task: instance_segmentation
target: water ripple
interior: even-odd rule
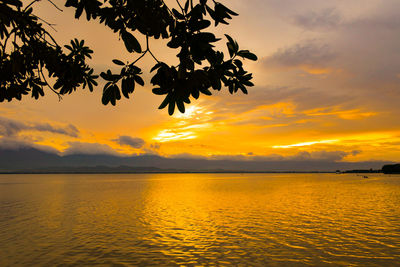
[[[394,266],[400,262],[400,206],[400,177],[377,175],[368,179],[362,179],[356,175],[308,174],[140,174],[128,175],[0,175],[0,266],[31,265],[67,266],[71,265],[160,266],[197,265],[226,266]]]

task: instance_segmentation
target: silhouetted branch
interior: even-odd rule
[[[62,97],[60,93],[58,92],[50,85],[45,77],[45,76],[42,69],[42,65],[40,63],[39,65],[39,71],[42,76],[44,81],[47,85],[58,97],[59,101],[63,100],[62,99]]]

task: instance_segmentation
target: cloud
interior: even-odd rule
[[[118,138],[111,140],[123,146],[129,146],[136,149],[142,148],[145,144],[145,142],[143,139],[135,137],[125,136],[119,136]]]
[[[306,71],[317,74],[320,72],[322,73],[327,70],[327,63],[335,58],[336,54],[332,52],[329,46],[325,44],[322,44],[315,40],[309,40],[302,42],[280,49],[270,56],[262,60],[262,64],[268,68],[289,68],[287,69],[296,68],[301,68]]]
[[[200,159],[204,160],[208,159],[207,157],[199,155],[197,155],[189,153],[181,153],[177,154],[170,155],[166,158],[177,159]]]
[[[43,145],[36,144],[25,140],[21,140],[14,137],[3,137],[1,138],[0,139],[0,149],[5,150],[17,150],[33,148],[38,150],[55,154],[59,154],[60,152],[56,149],[52,147]]]
[[[140,154],[151,155],[160,155],[161,145],[163,144],[156,142],[155,143],[147,144],[146,144],[142,147],[141,152]]]
[[[256,87],[250,91],[248,95],[244,96],[240,95],[224,96],[220,97],[209,109],[215,112],[211,121],[223,121],[236,120],[235,124],[244,124],[249,123],[258,125],[283,126],[288,123],[304,119],[309,118],[313,110],[337,112],[345,110],[354,109],[356,106],[353,98],[349,98],[348,94],[340,94],[334,91],[317,89],[305,87],[273,86],[267,86],[263,87]]]
[[[318,12],[313,11],[302,14],[296,15],[294,18],[294,22],[296,25],[308,30],[329,30],[334,28],[338,26],[341,22],[342,18],[338,11],[334,8],[326,8]]]
[[[349,152],[339,151],[314,151],[310,152],[304,151],[302,151],[297,154],[288,158],[289,160],[302,161],[330,161],[335,162],[340,161],[345,157],[353,153]]]
[[[319,151],[301,151],[295,154],[286,156],[278,154],[261,155],[247,154],[237,154],[231,155],[227,154],[217,155],[210,155],[206,157],[187,153],[177,154],[168,156],[168,158],[179,159],[207,159],[213,161],[224,160],[242,162],[311,162],[319,161],[326,162],[339,162],[343,160],[346,156],[356,155],[362,152],[360,151],[326,151],[323,150]]]
[[[68,142],[69,147],[63,152],[63,155],[81,154],[90,155],[108,155],[123,156],[108,145],[107,144],[93,143],[81,142],[77,141],[75,142]]]
[[[16,120],[0,116],[0,135],[8,137],[18,135],[20,132],[25,131],[34,130],[32,131],[49,132],[74,137],[79,137],[79,131],[74,125],[70,124],[63,126],[55,126],[48,123],[33,123],[23,122]]]

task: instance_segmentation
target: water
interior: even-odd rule
[[[400,266],[400,176],[374,174],[365,179],[355,174],[141,174],[50,175],[0,175],[0,266],[67,265],[182,265],[303,266],[307,265],[330,266]]]

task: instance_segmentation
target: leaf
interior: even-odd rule
[[[239,59],[235,59],[234,62],[237,67],[241,68],[243,65],[243,64]]]
[[[239,87],[244,94],[248,94],[248,92],[244,85],[243,84],[239,84]]]
[[[126,48],[128,52],[132,53],[133,52],[141,53],[142,51],[141,46],[137,39],[130,33],[125,31],[123,31],[121,36],[124,42]]]
[[[242,56],[241,57],[249,59],[255,61],[258,59],[256,55],[252,53],[248,50],[242,50],[238,52],[238,56]]]
[[[105,105],[107,105],[110,101],[113,106],[117,105],[116,104],[116,100],[120,100],[121,98],[120,90],[119,89],[117,85],[113,84],[106,84],[103,91],[102,102]]]
[[[161,89],[162,88],[153,88],[152,91],[154,94],[159,95],[163,95],[167,93],[166,91]]]
[[[73,48],[69,45],[64,45],[64,47],[71,51],[73,51]]]
[[[39,86],[35,84],[33,84],[32,89],[32,97],[36,99],[40,98],[39,97],[40,94],[40,96],[44,96],[44,94],[43,89]]]
[[[113,59],[112,62],[117,65],[121,65],[121,66],[125,65],[123,62],[117,59]]]
[[[75,6],[79,3],[78,2],[77,0],[67,0],[66,4],[65,5],[66,7]]]
[[[186,13],[187,13],[189,6],[189,4],[190,0],[186,0],[185,6],[184,9]]]
[[[169,102],[168,111],[169,115],[173,115],[175,108],[175,100],[174,102],[173,100]]]
[[[131,77],[126,79],[123,79],[121,83],[121,89],[124,96],[129,99],[129,94],[133,93],[133,92],[135,88],[135,84]]]
[[[199,97],[199,90],[195,89],[193,91],[192,89],[191,95],[196,99],[200,98]]]
[[[197,21],[191,25],[191,30],[194,31],[199,31],[204,29],[210,26],[211,24],[212,23],[208,20],[199,20],[201,21]]]
[[[185,18],[185,16],[177,11],[174,7],[172,10],[172,11],[174,15],[177,19],[184,20]]]
[[[239,47],[236,41],[233,40],[229,35],[225,34],[225,35],[228,40],[227,45],[229,52],[229,53],[232,58],[234,54],[235,56],[238,52]]]
[[[135,75],[134,78],[134,79],[136,82],[137,83],[142,86],[144,86],[144,80],[139,76]]]
[[[178,109],[181,113],[185,113],[185,107],[183,102],[181,101],[177,101],[176,104],[178,108]]]
[[[169,101],[170,95],[168,94],[158,108],[158,109],[162,109],[166,107],[168,105]]]
[[[201,92],[206,95],[212,95],[212,93],[206,88],[200,88],[200,92]]]
[[[235,54],[233,45],[231,43],[227,43],[227,47],[229,52],[230,57],[232,58],[234,55]]]
[[[18,0],[8,0],[3,2],[6,2],[6,4],[11,5],[18,7],[22,7],[22,2]]]
[[[224,34],[228,40],[229,43],[234,44],[234,40],[229,36],[230,35]]]
[[[157,69],[161,67],[162,65],[162,63],[158,63],[152,67],[150,72],[152,72]]]
[[[77,18],[78,20],[81,15],[83,11],[84,6],[81,4],[77,7],[75,15],[76,20]]]

